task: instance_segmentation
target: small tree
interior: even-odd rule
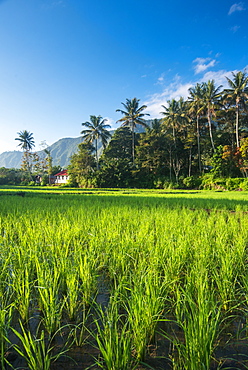
[[[101,158],[101,167],[99,175],[99,181],[101,186],[108,187],[126,187],[131,185],[132,175],[131,171],[133,166],[132,163],[132,135],[130,127],[121,127],[117,129],[111,139],[107,148],[105,149]]]
[[[68,172],[70,176],[69,184],[72,186],[83,187],[92,187],[94,184],[95,178],[94,180],[95,165],[96,165],[94,157],[91,153],[94,149],[92,145],[87,142],[83,142],[78,145],[78,151],[74,154],[72,156],[70,161],[70,165],[68,167]]]

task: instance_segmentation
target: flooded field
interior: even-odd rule
[[[54,370],[63,369],[107,369],[111,370],[150,369],[199,370],[214,369],[248,369],[248,266],[248,193],[214,192],[177,192],[122,190],[116,191],[98,190],[75,192],[68,190],[61,191],[53,189],[38,191],[27,189],[0,189],[0,353],[1,369],[8,369]]]

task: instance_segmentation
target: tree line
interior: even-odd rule
[[[86,128],[81,132],[84,141],[79,146],[78,152],[72,156],[69,170],[72,185],[79,186],[121,187],[154,187],[165,186],[169,184],[180,185],[196,181],[205,174],[210,174],[214,177],[225,177],[229,178],[248,177],[248,77],[246,72],[232,73],[232,79],[227,77],[228,88],[224,89],[216,85],[214,80],[198,83],[189,89],[189,95],[187,99],[172,99],[167,101],[167,105],[161,105],[161,119],[146,120],[145,105],[140,106],[138,98],[126,99],[122,109],[117,109],[122,115],[118,122],[122,124],[110,139],[109,127],[101,116],[90,116],[90,120],[81,124]],[[103,151],[99,156],[99,142],[102,142]],[[144,132],[136,131],[139,126],[144,127]]]
[[[146,119],[149,114],[145,113],[146,105],[140,105],[140,100],[136,98],[126,100],[122,105],[122,109],[116,109],[122,115],[119,120],[120,126],[111,137],[110,127],[102,116],[91,115],[90,120],[82,123],[82,142],[78,147],[78,151],[72,156],[68,170],[70,177],[70,186],[89,187],[140,187],[195,186],[199,185],[203,177],[216,178],[248,178],[248,76],[245,72],[232,73],[232,79],[227,77],[228,88],[222,89],[222,85],[216,86],[215,80],[199,83],[189,89],[188,99],[172,99],[167,101],[167,105],[161,105],[161,118],[152,120]],[[35,157],[35,153],[31,152],[34,142],[32,134],[25,130],[18,133],[21,147],[24,151],[22,169],[32,177],[32,172],[35,170],[47,175],[52,174],[52,160],[50,152],[46,149],[42,168],[42,160]]]

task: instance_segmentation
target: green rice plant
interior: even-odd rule
[[[96,270],[97,256],[93,255],[93,251],[90,255],[91,251],[87,252],[87,251],[83,253],[78,253],[75,257],[75,263],[77,267],[79,276],[80,286],[79,286],[81,298],[86,304],[89,304],[96,290]]]
[[[119,314],[119,304],[116,297],[112,298],[106,311],[100,306],[97,307],[96,312],[97,317],[94,321],[96,329],[89,332],[91,333],[96,342],[101,354],[100,358],[95,358],[95,362],[100,368],[110,370],[115,370],[119,369],[124,370],[132,370],[136,368],[138,364],[132,359],[131,350],[132,335],[129,327],[129,323],[123,315]]]
[[[18,311],[20,315],[22,320],[25,322],[28,320],[30,311],[32,296],[32,289],[35,283],[31,280],[29,272],[28,266],[23,266],[23,268],[17,268],[13,270],[12,277],[12,286],[15,298],[14,304]]]
[[[83,304],[81,306],[81,318],[79,323],[73,327],[70,333],[71,337],[73,338],[73,342],[76,346],[81,347],[83,347],[85,343],[86,343],[89,336],[89,334],[87,330],[87,323],[90,322],[91,316],[91,310]]]
[[[5,355],[7,348],[7,344],[9,343],[8,336],[8,332],[10,328],[12,316],[12,313],[13,305],[6,306],[6,304],[4,308],[0,308],[0,359],[1,369],[4,369],[7,362]],[[1,301],[5,299],[2,297]]]
[[[135,355],[138,361],[143,361],[146,355],[148,345],[154,336],[157,324],[165,308],[165,302],[167,281],[156,272],[143,269],[138,273],[136,272],[131,278],[130,288],[126,288],[130,291],[126,298],[126,308],[128,315],[128,320],[130,325],[130,329],[132,333],[132,339]]]
[[[207,275],[196,270],[190,274],[185,288],[178,286],[176,293],[175,311],[176,317],[176,323],[182,330],[182,334],[169,338],[178,352],[172,354],[171,359],[173,365],[173,369],[198,370],[206,370],[210,369],[210,364],[215,344],[216,339],[218,335],[221,322],[221,307],[216,300],[214,296],[214,292],[212,284],[208,280]],[[168,339],[168,334],[164,334]]]
[[[219,217],[216,223],[217,230],[223,230],[216,235],[216,246],[213,255],[213,262],[211,268],[211,273],[217,288],[217,292],[222,308],[226,311],[236,307],[239,303],[238,284],[244,271],[244,261],[246,257],[246,239],[244,233],[242,232],[240,223],[236,217],[223,214],[223,217]]]
[[[80,311],[82,303],[79,299],[79,282],[78,275],[77,271],[73,270],[69,270],[71,271],[67,273],[66,278],[66,291],[64,308],[70,320],[76,320],[77,316],[77,313]]]
[[[25,330],[20,320],[20,332],[12,327],[13,332],[20,341],[20,345],[16,344],[13,345],[14,349],[25,359],[30,370],[50,370],[52,362],[54,362],[57,360],[69,350],[69,347],[66,348],[66,346],[58,350],[52,345],[53,337],[47,341],[43,329],[39,335],[39,329],[36,336],[33,336],[30,332]]]
[[[53,269],[44,269],[44,266],[37,264],[37,278],[38,284],[36,287],[38,291],[38,299],[39,305],[43,315],[43,322],[46,329],[50,337],[57,331],[60,326],[62,316],[63,308],[65,303],[64,299],[60,298],[59,297],[60,277],[60,273],[55,265]]]
[[[174,338],[170,338],[176,350],[172,355],[175,368],[202,369],[207,362],[201,352],[211,353],[216,343],[214,337],[214,325],[216,324],[215,339],[221,333],[222,315],[226,317],[235,306],[247,319],[246,278],[247,242],[248,238],[247,193],[241,192],[231,193],[200,192],[152,191],[132,189],[113,191],[100,189],[89,193],[77,189],[81,194],[68,194],[67,190],[49,189],[49,193],[34,189],[26,191],[25,197],[1,196],[0,224],[0,303],[5,310],[14,300],[22,318],[22,326],[30,316],[32,307],[36,308],[29,327],[33,334],[42,315],[40,327],[50,339],[61,323],[62,313],[79,324],[72,328],[70,339],[78,346],[83,346],[87,337],[87,330],[95,328],[95,334],[107,333],[107,325],[99,312],[96,318],[99,325],[92,323],[92,308],[95,299],[100,303],[102,298],[106,298],[100,309],[104,315],[114,317],[110,312],[113,298],[109,301],[109,295],[114,295],[117,303],[116,324],[112,327],[119,336],[110,340],[113,352],[115,347],[125,352],[121,338],[131,338],[131,367],[134,360],[144,359],[157,327],[157,323],[164,311],[170,309],[170,315],[175,314],[175,329]],[[97,335],[103,346],[107,339]],[[102,291],[95,298],[101,282]],[[205,344],[201,344],[203,335],[207,338]],[[100,361],[102,366],[106,366],[102,355]],[[1,301],[6,295],[6,301]]]
[[[243,326],[242,331],[246,339],[247,337],[248,339],[248,271],[247,264],[244,269],[244,271],[241,277],[241,298],[242,304],[240,308],[243,315],[244,315],[245,321],[243,324]]]

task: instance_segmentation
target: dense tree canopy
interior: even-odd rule
[[[169,100],[166,105],[161,105],[161,119],[145,120],[147,105],[140,105],[140,100],[136,98],[128,99],[122,104],[124,109],[117,109],[123,116],[117,121],[122,124],[115,132],[111,138],[110,127],[102,117],[91,115],[89,121],[82,123],[85,129],[81,132],[83,141],[79,146],[78,151],[72,156],[69,168],[71,183],[76,186],[133,187],[158,187],[174,183],[174,186],[194,184],[192,178],[199,179],[205,174],[232,178],[241,177],[248,177],[248,111],[248,75],[242,71],[232,74],[232,79],[227,78],[229,88],[222,90],[222,86],[218,86],[214,80],[198,83],[189,89],[187,99],[182,98]],[[31,156],[31,150],[34,144],[32,134],[25,130],[18,133],[21,148]],[[48,164],[51,168],[51,156],[47,151]],[[99,142],[103,148],[101,157],[99,153]],[[33,171],[37,167],[34,163],[36,159],[32,157]]]

